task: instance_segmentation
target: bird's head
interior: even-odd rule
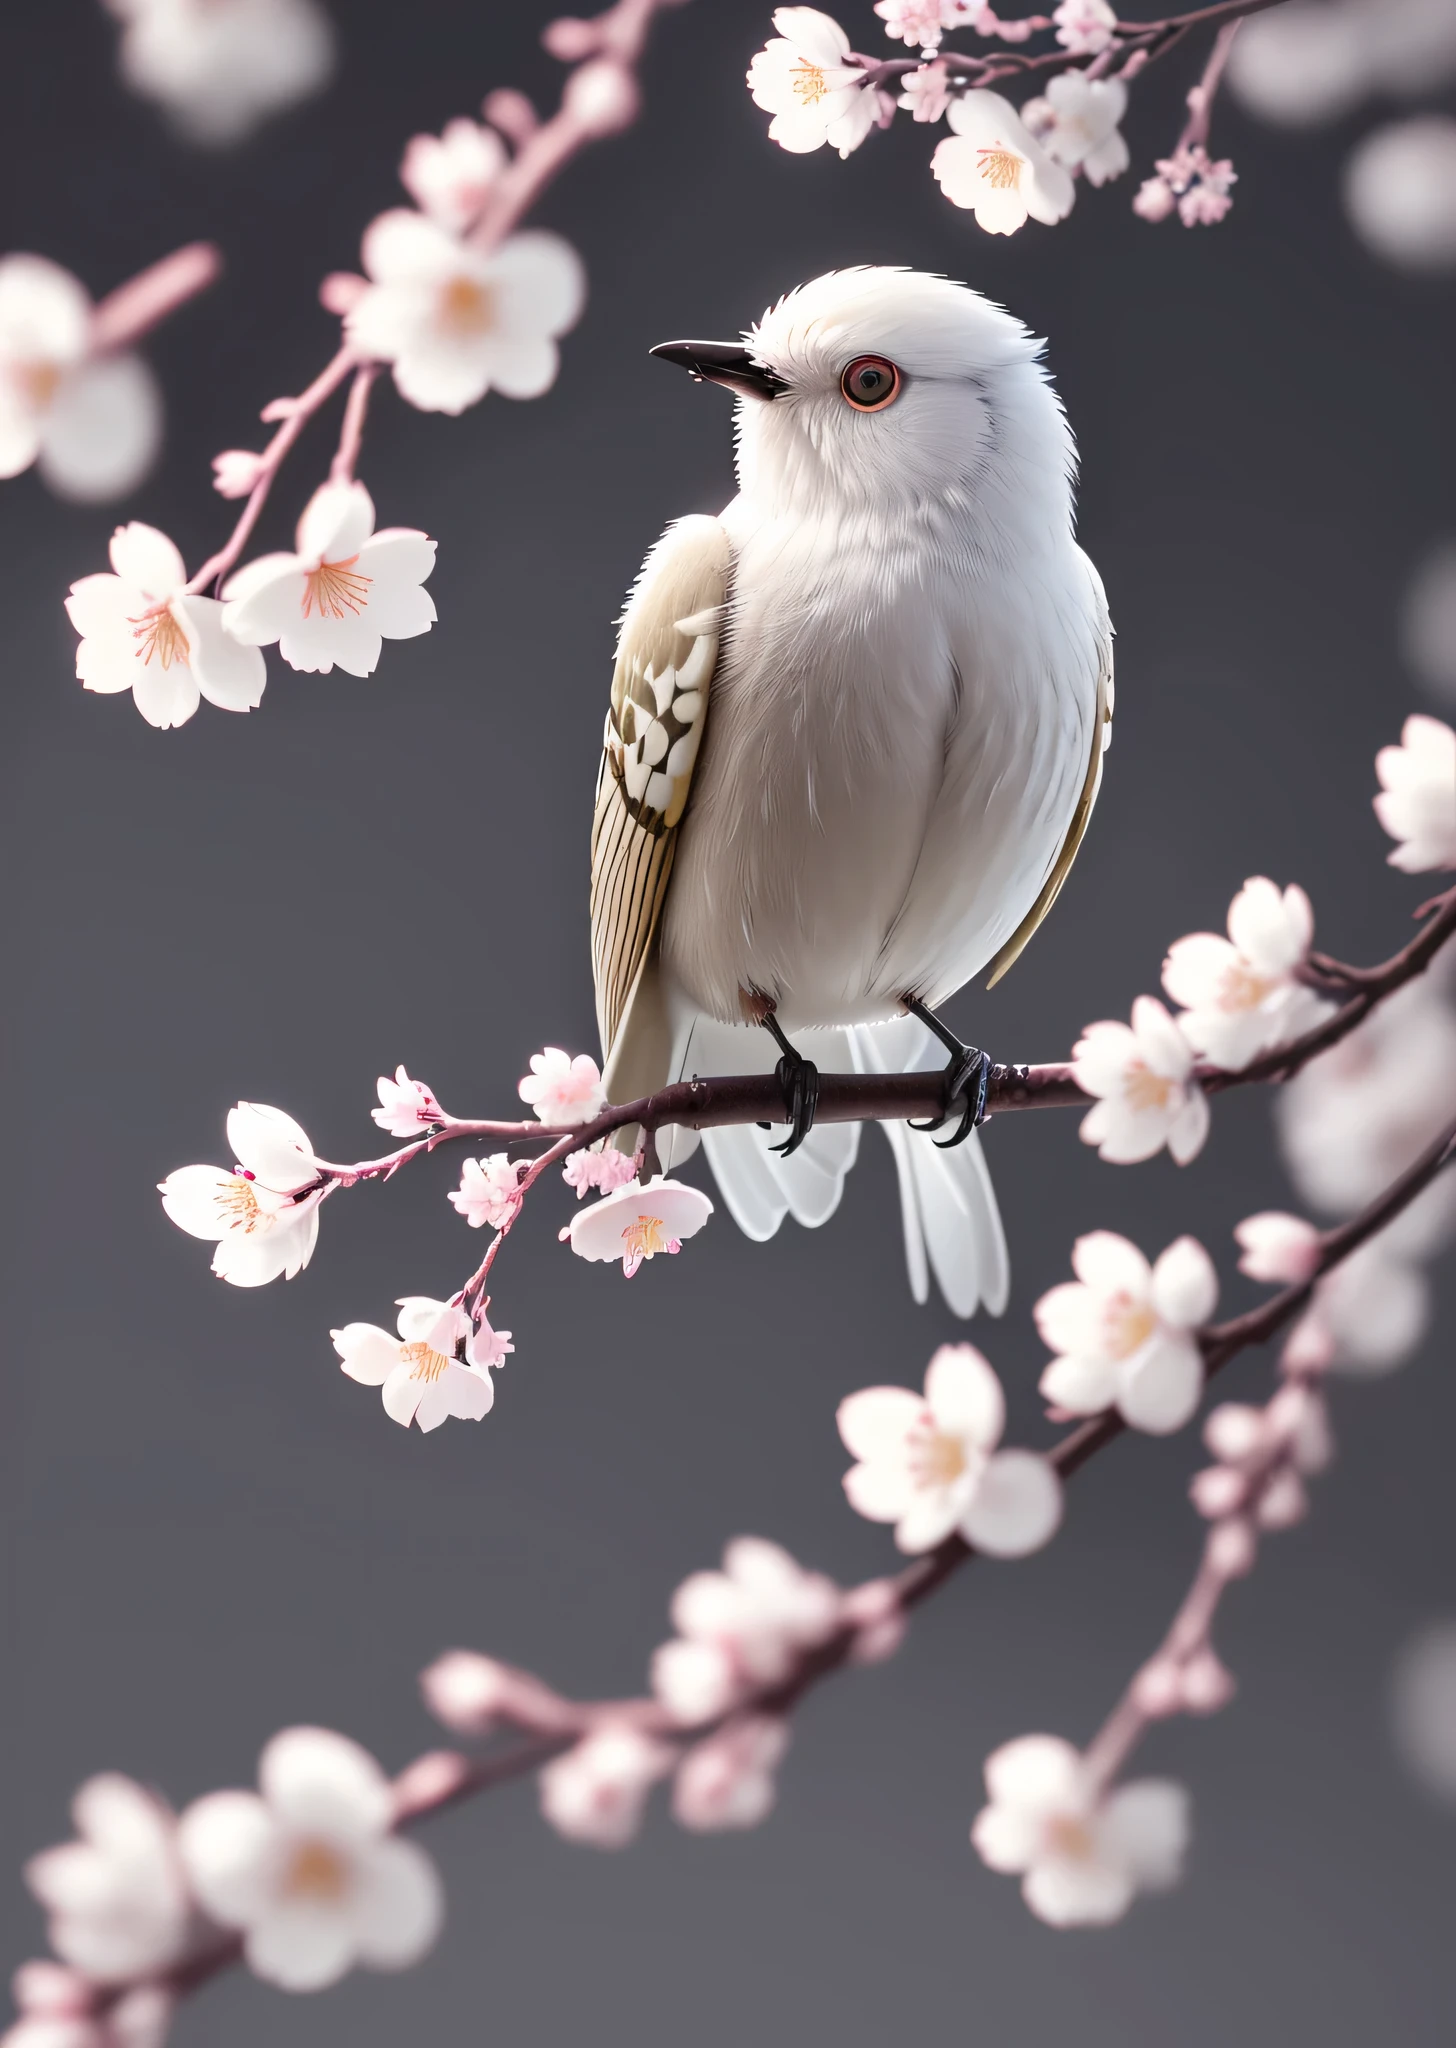
[[[1068,532],[1076,452],[1061,409],[1039,360],[1040,344],[1018,320],[970,288],[936,276],[898,268],[862,267],[823,275],[783,297],[738,343],[673,342],[652,351],[706,381],[725,385],[737,394],[738,470],[743,493],[764,512],[819,516],[875,510],[923,516],[1011,518],[1021,539],[1030,527]]]

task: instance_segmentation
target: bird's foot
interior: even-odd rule
[[[782,1092],[791,1130],[785,1141],[770,1148],[781,1156],[788,1157],[801,1146],[813,1127],[819,1092],[819,1073],[816,1065],[802,1056],[792,1045],[770,1009],[760,1020],[779,1046],[782,1055],[775,1069],[775,1075]]]
[[[964,1044],[918,999],[905,999],[905,1009],[926,1025],[951,1054],[942,1081],[944,1107],[939,1117],[910,1125],[915,1130],[930,1131],[942,1128],[960,1103],[961,1113],[957,1127],[949,1138],[935,1141],[940,1149],[950,1149],[964,1142],[984,1120],[992,1064],[987,1053]]]

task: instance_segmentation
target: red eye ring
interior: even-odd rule
[[[902,388],[902,376],[897,366],[885,358],[875,355],[865,355],[853,360],[842,373],[840,386],[843,397],[853,409],[863,412],[878,412],[893,403]]]

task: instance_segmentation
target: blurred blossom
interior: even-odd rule
[[[932,50],[938,47],[944,29],[965,23],[969,9],[953,0],[876,0],[874,12],[884,21],[886,37],[923,50]]]
[[[607,1103],[598,1064],[587,1054],[573,1058],[559,1048],[549,1047],[529,1059],[531,1072],[518,1083],[518,1094],[544,1124],[570,1126],[587,1123],[599,1115]]]
[[[776,1796],[775,1771],[788,1747],[789,1731],[786,1721],[778,1717],[754,1716],[730,1724],[690,1750],[677,1771],[673,1791],[673,1814],[682,1826],[700,1832],[750,1828],[760,1823],[772,1809]]]
[[[1082,1143],[1097,1146],[1099,1157],[1110,1163],[1137,1163],[1152,1157],[1166,1145],[1176,1163],[1186,1164],[1201,1151],[1211,1122],[1208,1101],[1194,1074],[1195,1052],[1179,1026],[1158,999],[1142,995],[1133,1002],[1130,1025],[1106,1019],[1087,1026],[1073,1051],[1073,1073],[1078,1084],[1097,1100],[1078,1128]]]
[[[1456,538],[1447,538],[1434,547],[1417,569],[1405,593],[1401,610],[1401,638],[1406,662],[1432,693],[1456,702]]]
[[[454,234],[462,232],[479,217],[489,192],[508,162],[506,148],[497,133],[465,117],[448,121],[441,135],[418,134],[408,143],[400,169],[400,179],[421,210]]]
[[[632,1278],[642,1264],[660,1254],[678,1254],[683,1240],[699,1232],[713,1212],[713,1202],[699,1189],[670,1179],[654,1178],[643,1187],[630,1183],[576,1213],[563,1235],[577,1255],[591,1261],[611,1262],[621,1260],[624,1277]]]
[[[399,208],[379,216],[364,233],[361,262],[371,281],[347,315],[347,334],[361,353],[392,365],[395,384],[403,397],[418,408],[457,415],[495,389],[514,399],[538,398],[554,383],[558,366],[556,338],[575,325],[585,299],[585,278],[580,260],[567,241],[544,230],[524,230],[489,251],[469,246],[423,215]]]
[[[386,1971],[410,1967],[432,1947],[442,1919],[443,1898],[436,1868],[421,1847],[391,1835],[394,1806],[392,1788],[372,1756],[348,1738],[323,1728],[288,1728],[270,1741],[259,1760],[260,1794],[226,1790],[197,1800],[182,1816],[178,1840],[188,1874],[207,1912],[222,1925],[242,1931],[246,1961],[258,1976],[288,1991],[322,1990],[357,1965]]]
[[[1382,790],[1373,803],[1382,827],[1400,842],[1388,858],[1390,864],[1410,874],[1456,868],[1456,733],[1441,721],[1417,713],[1405,721],[1399,746],[1386,746],[1377,753],[1375,764]]]
[[[1297,884],[1281,890],[1265,877],[1249,879],[1230,904],[1226,938],[1203,932],[1178,939],[1169,950],[1161,976],[1166,993],[1185,1008],[1176,1021],[1191,1045],[1216,1066],[1240,1071],[1261,1053],[1300,1037],[1333,1012],[1334,1004],[1304,987],[1297,977],[1313,940],[1314,920],[1309,898]]]
[[[971,211],[985,233],[1010,235],[1032,218],[1047,225],[1057,223],[1071,211],[1076,192],[1070,172],[1043,147],[1007,100],[987,90],[972,90],[951,101],[946,118],[954,133],[939,144],[931,160],[931,172],[952,204]]]
[[[1051,157],[1070,170],[1079,168],[1096,188],[1124,173],[1130,164],[1130,153],[1119,127],[1127,107],[1127,89],[1119,80],[1089,79],[1081,71],[1070,71],[1051,79],[1042,98],[1027,102],[1021,109],[1023,119]]]
[[[1285,1285],[1300,1285],[1315,1272],[1321,1247],[1321,1233],[1305,1219],[1279,1212],[1262,1212],[1245,1219],[1235,1227],[1234,1235],[1241,1249],[1240,1271],[1257,1280]]]
[[[71,1806],[78,1839],[34,1856],[25,1867],[26,1884],[48,1912],[50,1942],[63,1961],[98,1982],[119,1982],[167,1969],[182,1954],[188,1930],[190,1902],[176,1853],[174,1816],[159,1799],[124,1775],[112,1773],[94,1777],[81,1786]]]
[[[162,435],[162,401],[152,373],[139,356],[92,354],[92,303],[83,286],[66,270],[39,255],[15,254],[0,258],[0,478],[13,477],[36,463],[44,482],[60,496],[86,503],[107,501],[126,494],[142,480],[156,458]]]
[[[755,104],[774,115],[768,137],[792,153],[808,153],[828,143],[845,159],[866,138],[876,119],[876,93],[862,86],[863,70],[850,61],[850,39],[834,19],[814,9],[802,6],[777,8],[772,19],[779,34],[753,57],[746,79]]]
[[[1056,41],[1074,55],[1095,55],[1111,48],[1118,14],[1108,0],[1061,0],[1051,17],[1056,26]]]
[[[1057,1355],[1038,1383],[1043,1397],[1056,1407],[1076,1415],[1093,1415],[1114,1407],[1131,1426],[1157,1435],[1181,1429],[1196,1411],[1205,1377],[1196,1331],[1211,1318],[1217,1302],[1218,1278],[1206,1250],[1193,1237],[1178,1238],[1151,1266],[1137,1246],[1113,1232],[1097,1231],[1076,1240],[1072,1262],[1078,1280],[1055,1287],[1039,1299],[1033,1314],[1043,1340]]]
[[[541,1770],[539,1782],[542,1815],[563,1837],[602,1848],[625,1847],[638,1833],[651,1786],[672,1768],[678,1752],[625,1724],[604,1725]]]
[[[470,1317],[462,1307],[423,1297],[406,1297],[399,1302],[398,1338],[375,1325],[354,1322],[330,1333],[345,1373],[362,1384],[381,1387],[385,1414],[406,1428],[414,1422],[426,1433],[450,1418],[480,1420],[493,1406],[494,1386],[483,1362],[462,1361],[457,1354],[475,1335]],[[492,1333],[503,1355],[513,1349],[508,1332]]]
[[[675,1719],[686,1725],[714,1719],[755,1687],[779,1683],[790,1675],[802,1653],[826,1641],[841,1624],[841,1592],[831,1579],[803,1568],[783,1548],[762,1538],[742,1537],[727,1544],[721,1571],[694,1573],[676,1589],[670,1612],[678,1637],[657,1649],[652,1662],[652,1686],[657,1697]]]
[[[1188,1837],[1188,1797],[1182,1787],[1169,1781],[1145,1780],[1103,1791],[1072,1744],[1050,1735],[1029,1735],[1005,1744],[987,1759],[984,1776],[989,1801],[972,1828],[972,1843],[990,1869],[1022,1876],[1022,1897],[1035,1915],[1053,1926],[1106,1925],[1121,1918],[1139,1891],[1166,1889],[1179,1879]]]
[[[0,2048],[164,2048],[175,2004],[174,1996],[159,1986],[146,1983],[129,1990],[111,2004],[104,2019],[95,2013],[92,1987],[84,1980],[44,1962],[26,1963],[16,1972],[12,1989],[20,2019],[0,2037]]]
[[[332,25],[316,0],[104,0],[124,25],[120,51],[121,76],[134,92],[162,105],[183,137],[200,144],[227,145],[244,139],[268,116],[313,96],[328,82],[335,64],[335,40]]]
[[[1361,1247],[1320,1282],[1306,1321],[1330,1338],[1332,1368],[1356,1377],[1386,1374],[1405,1361],[1418,1346],[1430,1323],[1430,1285],[1419,1265],[1395,1253],[1382,1235]]]
[[[1456,120],[1444,114],[1427,114],[1377,129],[1357,146],[1346,167],[1344,185],[1346,209],[1357,232],[1374,254],[1398,267],[1418,271],[1441,271],[1456,266]]]
[[[898,103],[901,108],[909,112],[917,123],[937,123],[946,112],[950,102],[949,75],[943,60],[936,60],[907,75],[902,81],[903,89]]]
[[[174,543],[158,529],[134,521],[115,530],[109,550],[113,573],[92,574],[72,584],[65,610],[80,637],[75,674],[88,691],[111,694],[131,691],[136,709],[156,729],[174,728],[192,718],[203,696],[220,709],[243,713],[259,705],[266,683],[266,666],[259,650],[239,645],[224,629],[224,608],[217,600],[187,592],[185,564]]]
[[[1444,1802],[1456,1804],[1456,1622],[1442,1621],[1427,1628],[1404,1648],[1394,1670],[1391,1697],[1392,1727],[1397,1751],[1409,1771],[1425,1791]]]
[[[308,1136],[289,1115],[269,1105],[239,1103],[227,1118],[228,1139],[238,1163],[233,1171],[198,1164],[175,1170],[160,1186],[165,1213],[183,1232],[216,1244],[212,1265],[215,1275],[238,1286],[258,1286],[279,1277],[292,1278],[309,1263],[316,1243],[322,1187],[312,1186],[319,1174]]]
[[[991,1556],[1019,1557],[1043,1546],[1054,1534],[1062,1517],[1062,1485],[1046,1458],[1024,1450],[997,1450],[1005,1423],[1005,1400],[997,1374],[972,1345],[942,1345],[926,1370],[923,1397],[901,1387],[877,1386],[852,1394],[839,1405],[836,1422],[846,1449],[860,1461],[844,1476],[844,1488],[851,1507],[871,1521],[895,1523],[897,1547],[911,1555],[929,1551],[954,1533]]]
[[[375,507],[363,484],[324,484],[314,494],[297,525],[297,553],[278,552],[254,559],[234,574],[223,589],[225,630],[240,644],[259,647],[277,643],[282,658],[298,671],[329,674],[336,665],[349,674],[366,678],[377,668],[384,639],[412,639],[429,631],[437,616],[432,597],[421,587],[435,567],[436,543],[420,531],[396,528],[375,532]]]
[[[1418,96],[1436,90],[1456,74],[1456,9],[1451,0],[1288,0],[1286,4],[1244,22],[1231,54],[1228,75],[1234,91],[1254,114],[1274,122],[1300,127],[1337,119],[1375,89]]]

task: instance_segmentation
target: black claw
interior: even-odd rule
[[[939,1116],[922,1122],[913,1122],[910,1128],[928,1132],[944,1127],[958,1102],[964,1104],[957,1128],[949,1138],[935,1141],[939,1149],[950,1149],[964,1142],[984,1120],[992,1064],[988,1055],[976,1048],[965,1046],[921,1002],[911,999],[906,1001],[906,1008],[929,1028],[950,1051],[951,1057],[943,1076],[943,1110]]]
[[[775,1077],[782,1092],[791,1129],[788,1139],[770,1149],[785,1158],[797,1151],[813,1128],[819,1094],[819,1073],[816,1065],[802,1056],[792,1045],[771,1012],[762,1021],[780,1046],[782,1055],[775,1070]]]

